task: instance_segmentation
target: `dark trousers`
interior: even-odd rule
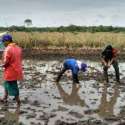
[[[115,59],[112,64],[115,70],[116,80],[118,83],[120,80],[119,70],[118,63]],[[104,75],[106,82],[109,82],[108,77],[108,67],[106,66],[103,67]]]
[[[56,80],[56,82],[59,82],[60,79],[66,70],[70,70],[64,67],[63,68],[60,72]],[[77,74],[73,74],[72,76],[73,80],[73,83],[79,83],[78,76]]]

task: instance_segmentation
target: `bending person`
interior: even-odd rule
[[[120,82],[119,67],[118,66],[117,57],[116,59],[118,52],[118,50],[114,48],[110,45],[108,45],[104,50],[102,53],[102,61],[103,67],[104,75],[106,82],[109,82],[108,75],[108,70],[112,64],[114,68],[115,69],[116,79],[116,80],[119,84]]]
[[[79,84],[78,73],[80,70],[84,72],[87,70],[87,65],[84,63],[80,61],[73,58],[68,58],[70,59],[66,59],[63,64],[63,68],[59,74],[56,80],[57,84],[58,83],[61,77],[65,71],[70,70],[72,71],[72,75],[73,83],[74,83],[78,84],[79,87]]]

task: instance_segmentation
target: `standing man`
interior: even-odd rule
[[[7,34],[5,35],[3,35],[2,39],[3,45],[4,43],[5,49],[3,55],[3,65],[4,71],[3,75],[4,79],[4,87],[5,91],[3,99],[0,101],[6,102],[8,97],[8,95],[13,96],[14,96],[17,103],[17,106],[21,106],[20,105],[19,90],[17,82],[17,80],[21,80],[23,79],[22,66],[22,49],[17,45],[13,42],[12,37],[11,35]]]
[[[79,70],[83,71],[84,73],[87,69],[87,65],[84,63],[80,61],[73,58],[68,58],[70,59],[66,59],[63,64],[63,68],[59,74],[56,80],[57,84],[58,83],[61,77],[65,71],[70,70],[72,71],[72,75],[73,83],[77,84],[79,88],[79,83],[78,74]]]
[[[104,75],[106,82],[109,82],[108,75],[108,69],[109,69],[112,64],[115,70],[116,78],[116,80],[119,84],[120,82],[119,67],[118,65],[117,58],[118,50],[114,48],[110,45],[106,46],[106,47],[102,53],[102,61],[103,67]]]

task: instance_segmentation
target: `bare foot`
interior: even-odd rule
[[[76,88],[78,89],[82,86],[80,84],[76,84]]]
[[[4,104],[6,104],[8,102],[7,99],[0,99],[0,102]]]

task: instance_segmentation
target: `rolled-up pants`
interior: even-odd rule
[[[119,68],[117,60],[114,60],[112,64],[115,70],[116,80],[118,83],[120,81]],[[107,66],[103,66],[104,76],[104,77],[107,83],[108,81],[109,83],[108,74],[108,67]]]

